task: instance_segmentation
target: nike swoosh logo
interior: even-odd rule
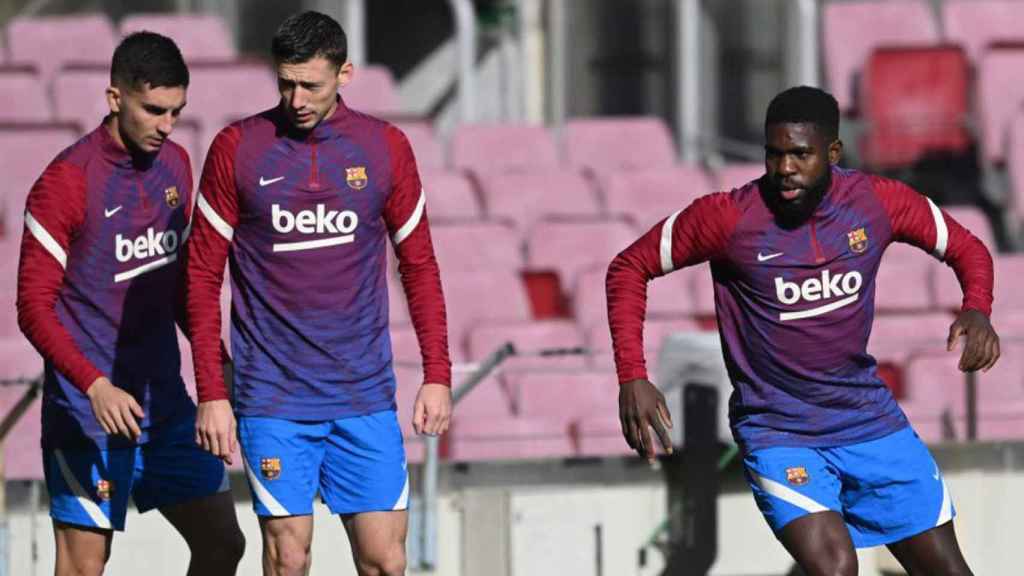
[[[112,209],[105,209],[104,212],[106,218],[108,218],[112,216],[118,212],[123,208],[123,204],[118,206]]]
[[[783,252],[774,253],[765,255],[759,252],[757,256],[758,262],[764,262],[778,257],[783,255]]]
[[[282,180],[286,177],[282,176],[283,177],[278,177],[270,179],[265,179],[261,176],[259,182],[261,188]]]

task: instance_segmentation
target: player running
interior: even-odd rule
[[[765,126],[766,176],[730,192],[707,195],[663,221],[613,260],[607,276],[609,315],[620,387],[620,418],[628,445],[652,460],[656,451],[647,426],[654,428],[663,446],[670,445],[665,428],[672,425],[662,395],[648,380],[643,357],[642,330],[648,280],[703,261],[711,262],[718,321],[726,365],[734,387],[729,409],[733,436],[743,449],[746,475],[761,511],[781,542],[808,575],[856,575],[858,562],[853,548],[886,545],[910,574],[970,575],[953,530],[953,503],[937,465],[876,372],[876,363],[865,351],[872,323],[876,272],[886,246],[895,240],[912,244],[944,261],[955,270],[964,292],[962,310],[948,333],[949,350],[966,336],[960,370],[988,370],[999,357],[999,340],[989,321],[993,281],[992,259],[983,244],[931,201],[900,182],[836,167],[841,155],[838,106],[832,96],[816,88],[800,87],[783,91],[769,104]]]
[[[189,73],[178,49],[170,39],[147,31],[128,35],[114,51],[106,96],[111,112],[98,127],[56,157],[34,185],[28,197],[18,279],[18,317],[20,328],[45,359],[42,437],[44,468],[56,541],[56,575],[101,575],[110,553],[113,530],[124,530],[129,494],[141,512],[157,508],[183,536],[193,553],[188,575],[232,575],[244,549],[223,463],[196,445],[194,435],[195,408],[181,378],[175,318],[184,311],[182,251],[188,235],[192,198],[190,163],[185,150],[168,138],[185,104]]]
[[[276,107],[228,126],[216,136],[206,161],[197,202],[199,212],[190,246],[188,306],[195,340],[195,362],[200,403],[199,429],[206,447],[219,456],[234,449],[234,407],[242,453],[262,531],[265,575],[304,575],[309,567],[313,524],[312,502],[317,490],[332,513],[341,515],[360,574],[404,574],[409,483],[402,438],[395,411],[395,376],[392,368],[386,275],[388,239],[394,247],[413,322],[422,350],[425,381],[414,405],[413,424],[417,433],[440,434],[447,429],[450,412],[450,369],[444,301],[416,165],[407,138],[393,125],[347,108],[337,91],[353,78],[344,32],[336,21],[318,12],[304,12],[284,20],[271,43],[282,101]],[[218,363],[219,295],[225,261],[230,254],[233,304],[231,327],[235,385],[230,405]]]

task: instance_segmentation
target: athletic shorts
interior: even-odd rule
[[[755,450],[744,457],[745,473],[759,507],[769,525],[777,534],[790,522],[810,513],[831,510],[841,513],[856,548],[869,547],[894,543],[948,522],[956,514],[938,464],[910,426],[882,438],[846,446],[826,448],[778,447]]]
[[[258,516],[312,515],[312,503],[317,492],[333,514],[354,514],[363,512],[405,510],[408,503],[408,477],[402,436],[395,410],[387,410],[370,414],[325,421],[296,421],[266,417],[241,417],[238,424],[239,436],[247,476],[253,496],[254,508]]]
[[[132,448],[105,449],[43,450],[44,474],[50,498],[50,516],[59,522],[79,526],[124,531],[129,495],[141,512],[177,504],[229,490],[227,471],[222,461],[195,444],[195,419],[191,416],[161,427],[151,429],[149,442]]]

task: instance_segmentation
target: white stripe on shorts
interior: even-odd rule
[[[70,488],[83,508],[98,528],[107,529],[112,529],[111,522],[95,502],[90,498],[69,467],[61,450],[54,450],[53,453],[59,467],[64,480]]]
[[[258,476],[253,472],[247,459],[243,457],[243,461],[246,473],[249,479],[250,484],[255,497],[268,509],[272,516],[287,516],[291,515],[273,496],[261,483]]]
[[[761,489],[769,494],[811,513],[827,511],[829,509],[812,499],[773,480],[764,477],[752,471],[751,474]]]

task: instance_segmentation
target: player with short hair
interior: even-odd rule
[[[388,240],[393,245],[423,357],[424,379],[414,406],[413,425],[418,433],[439,434],[447,429],[451,407],[450,374],[444,301],[428,225],[424,196],[408,139],[394,125],[349,109],[337,92],[353,77],[344,31],[336,21],[318,12],[304,12],[285,19],[271,43],[281,99],[276,107],[229,125],[216,136],[204,167],[197,204],[199,211],[190,248],[188,304],[193,332],[200,415],[199,424],[205,446],[218,456],[233,450],[236,412],[239,441],[262,532],[265,575],[304,575],[309,568],[313,524],[312,503],[317,490],[332,513],[341,515],[360,575],[404,574],[409,485],[402,436],[395,412],[395,383],[390,342],[386,269]],[[232,292],[231,337],[234,360],[234,391],[230,401],[218,365],[217,343],[221,320],[218,299],[224,267],[229,255]]]
[[[937,464],[876,372],[876,361],[865,351],[872,324],[876,273],[885,248],[894,241],[911,243],[952,266],[965,293],[962,308],[947,337],[950,351],[965,336],[960,370],[988,370],[999,357],[999,340],[989,321],[993,281],[992,258],[983,244],[929,199],[897,181],[837,167],[843,146],[838,137],[839,113],[834,97],[817,88],[795,87],[778,94],[768,106],[765,125],[765,176],[735,190],[705,196],[664,220],[614,259],[607,274],[608,310],[620,386],[620,418],[628,444],[650,460],[656,452],[647,426],[652,426],[666,449],[671,421],[661,393],[648,380],[644,362],[642,337],[647,281],[686,266],[710,260],[723,353],[734,391],[729,403],[733,436],[743,450],[746,475],[761,511],[781,542],[808,575],[857,574],[855,547],[886,545],[910,574],[947,575],[970,574],[953,530],[954,507]]]
[[[114,51],[106,97],[111,111],[102,124],[58,155],[44,171],[28,195],[18,277],[18,319],[20,328],[45,359],[42,438],[44,469],[56,538],[56,575],[93,575],[102,573],[110,552],[113,530],[124,530],[129,494],[141,512],[157,508],[184,537],[192,553],[189,575],[233,574],[244,548],[223,463],[197,446],[194,439],[195,407],[182,382],[175,320],[184,312],[182,252],[188,236],[193,195],[191,169],[186,151],[168,138],[186,101],[189,72],[174,41],[158,34],[141,32],[127,36]]]

